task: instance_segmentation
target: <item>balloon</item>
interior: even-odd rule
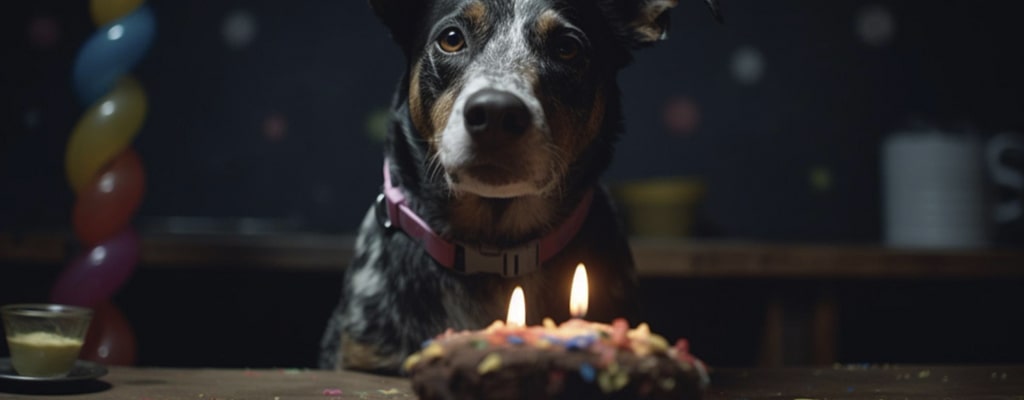
[[[133,12],[104,26],[86,41],[77,55],[73,66],[72,77],[74,90],[82,104],[91,104],[104,94],[109,92],[121,76],[135,66],[149,48],[155,34],[155,19],[149,5],[141,5]]]
[[[66,173],[72,189],[78,194],[99,174],[101,168],[127,147],[142,126],[146,112],[147,104],[144,91],[137,81],[128,76],[120,80],[112,92],[102,98],[85,113],[79,120],[70,136],[66,153]]]
[[[80,358],[108,365],[120,365],[124,366],[133,365],[136,360],[136,338],[129,323],[117,307],[112,304],[107,300],[103,300],[93,308],[94,312],[86,338],[80,353]]]
[[[131,274],[139,258],[139,238],[133,229],[129,228],[75,257],[58,277],[51,293],[52,302],[91,307],[112,296]]]
[[[145,187],[143,166],[136,152],[129,147],[126,151],[117,156],[112,163],[77,196],[72,215],[73,226],[78,239],[88,245],[93,245],[116,234],[128,225],[141,201]]]
[[[90,11],[94,24],[98,26],[104,25],[129,13],[138,7],[142,2],[142,0],[92,0],[90,3]]]

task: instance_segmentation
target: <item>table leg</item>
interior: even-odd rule
[[[765,309],[765,315],[762,341],[759,359],[759,366],[764,367],[778,367],[783,365],[784,351],[784,308],[782,299],[778,292],[773,292],[768,297]]]
[[[837,361],[838,310],[834,286],[825,284],[819,290],[812,317],[812,360],[815,365],[831,365]]]

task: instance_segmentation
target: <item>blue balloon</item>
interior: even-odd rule
[[[102,27],[85,42],[77,56],[73,66],[73,84],[77,97],[83,105],[89,105],[111,90],[119,78],[135,66],[146,52],[153,41],[156,24],[154,14],[148,5],[144,4],[131,13]]]

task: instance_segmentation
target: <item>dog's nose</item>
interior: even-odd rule
[[[517,96],[509,92],[492,89],[483,89],[469,96],[465,105],[464,118],[467,131],[474,136],[519,136],[527,131],[531,123],[531,115],[524,102]]]

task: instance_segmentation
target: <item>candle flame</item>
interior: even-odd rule
[[[510,327],[524,327],[526,322],[525,311],[525,298],[523,290],[520,286],[517,286],[513,292],[510,300],[506,324]]]
[[[588,280],[585,266],[581,262],[577,267],[575,271],[572,283],[570,298],[570,313],[575,318],[581,318],[586,315],[588,308]]]

